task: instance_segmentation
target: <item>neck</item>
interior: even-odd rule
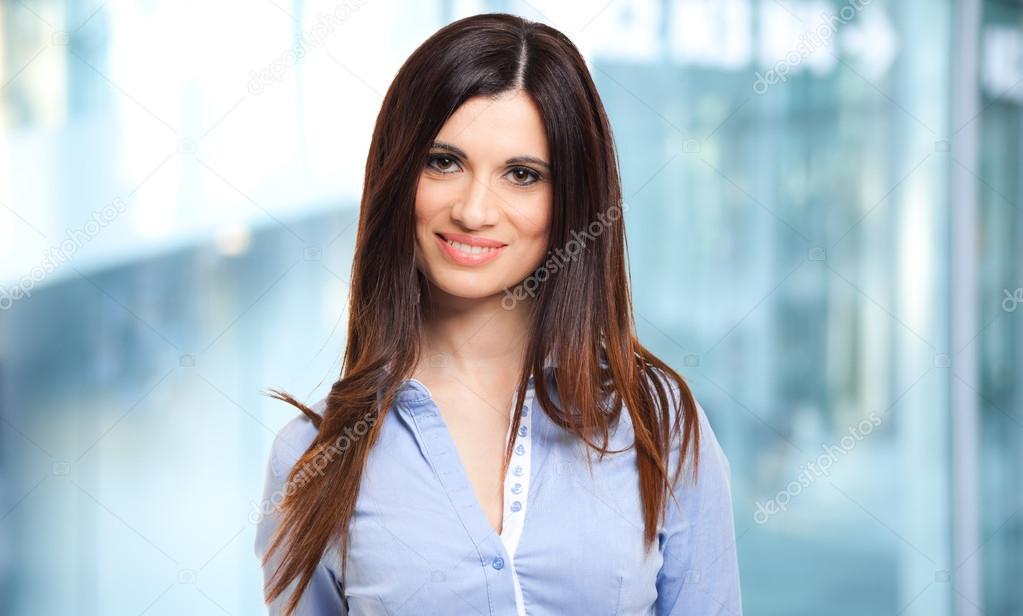
[[[424,308],[421,367],[431,371],[440,368],[448,374],[461,375],[473,382],[485,374],[517,372],[522,364],[528,343],[530,302],[518,301],[510,309],[502,304],[503,295],[470,299],[448,295],[433,288],[429,294],[423,293],[423,300],[430,296],[431,300]]]

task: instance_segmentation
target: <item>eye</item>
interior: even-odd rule
[[[427,166],[433,170],[443,174],[452,173],[459,169],[459,165],[457,159],[448,154],[439,153],[429,155],[427,161]]]
[[[513,183],[522,186],[528,186],[540,181],[541,177],[539,173],[527,167],[514,167],[508,171],[508,174],[511,178]]]

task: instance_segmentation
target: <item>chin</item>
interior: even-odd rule
[[[467,299],[481,299],[503,293],[504,289],[492,276],[483,276],[474,274],[470,276],[444,276],[439,280],[435,281],[434,285],[437,289],[450,296]]]

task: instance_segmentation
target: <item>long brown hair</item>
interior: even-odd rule
[[[348,530],[368,456],[399,387],[418,367],[426,281],[415,265],[414,204],[417,184],[433,140],[452,113],[469,98],[519,90],[529,93],[539,108],[550,149],[553,206],[548,255],[590,232],[572,258],[542,265],[530,310],[530,333],[516,396],[525,398],[529,375],[541,375],[548,356],[560,359],[552,373],[562,409],[553,403],[545,378],[535,378],[535,398],[555,423],[578,436],[602,457],[608,453],[608,432],[626,407],[634,426],[640,497],[643,505],[646,550],[653,545],[670,492],[692,447],[694,481],[698,472],[699,426],[696,403],[684,379],[640,344],[635,332],[627,267],[620,180],[611,127],[582,56],[566,36],[551,27],[506,14],[482,14],[458,20],[440,29],[412,53],[394,78],[377,117],[367,161],[351,279],[348,333],[341,376],[331,387],[322,416],[284,392],[270,389],[270,395],[300,408],[318,429],[318,434],[289,475],[280,524],[264,557],[264,564],[278,548],[286,550],[265,593],[270,602],[299,578],[286,610],[291,615],[327,549],[335,542],[342,555],[342,580],[347,566]],[[506,471],[520,417],[515,414],[505,454]],[[671,447],[682,438],[673,476],[668,475]],[[319,479],[305,480],[304,467],[316,463]],[[353,430],[364,436],[336,444]],[[590,440],[602,434],[602,445]]]

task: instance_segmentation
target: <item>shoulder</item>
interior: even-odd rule
[[[719,477],[730,475],[730,465],[728,460],[713,428],[710,417],[698,399],[694,396],[699,436],[699,443],[698,452],[699,458],[698,469],[702,470],[706,468]],[[669,406],[669,415],[672,416],[681,403],[682,393],[680,384],[659,368],[654,368],[653,373],[667,395]],[[673,449],[675,454],[680,446],[680,442],[673,442]],[[687,465],[692,462],[687,459]]]
[[[728,483],[731,475],[730,463],[723,449],[711,424],[709,416],[700,403],[696,400],[696,405],[700,427],[700,434],[699,453],[700,457],[699,468],[711,468],[718,478]]]
[[[276,432],[271,449],[270,460],[271,469],[277,478],[285,478],[297,461],[309,447],[317,435],[317,429],[306,415],[301,413],[287,422]],[[315,412],[322,413],[326,406],[326,399],[324,398],[310,406]]]

